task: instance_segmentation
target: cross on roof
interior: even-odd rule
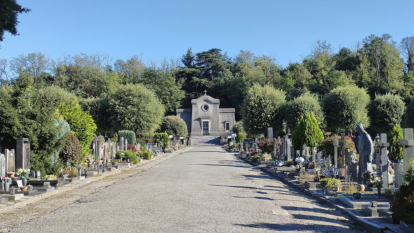
[[[207,91],[205,89],[204,94],[205,95],[206,95]]]

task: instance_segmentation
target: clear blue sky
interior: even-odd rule
[[[153,0],[140,1],[136,0],[72,0],[68,1],[54,0],[16,0],[19,4],[32,10],[28,13],[19,15],[18,36],[11,36],[7,31],[4,41],[0,43],[0,58],[10,58],[33,52],[41,52],[54,59],[65,54],[94,53],[109,53],[114,60],[121,59],[125,60],[133,55],[143,55],[147,61],[154,58],[161,61],[164,57],[178,59],[191,47],[195,53],[215,48],[219,48],[227,52],[230,57],[234,57],[242,50],[249,50],[256,55],[274,56],[280,65],[287,66],[289,61],[300,62],[303,56],[309,55],[311,43],[317,40],[328,40],[337,52],[340,46],[350,47],[370,34],[381,35],[388,32],[398,43],[403,37],[414,36],[414,1],[410,0],[393,1],[367,0],[312,0],[235,0],[231,1],[221,0],[198,1],[194,0],[169,1]]]

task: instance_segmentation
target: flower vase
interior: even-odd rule
[[[10,183],[4,183],[5,191],[8,192],[10,188]]]
[[[78,171],[78,177],[81,177],[82,173],[80,168]]]
[[[27,178],[22,178],[23,186],[27,186]]]

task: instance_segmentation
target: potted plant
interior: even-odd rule
[[[30,169],[23,169],[19,168],[16,173],[17,177],[18,176],[21,180],[22,178],[23,186],[26,186],[27,184],[27,180],[29,176],[30,172]]]
[[[381,180],[376,180],[373,182],[373,186],[377,188],[378,192],[378,197],[380,197],[381,191],[381,187],[382,189],[383,184]]]
[[[362,176],[365,182],[366,185],[367,181],[371,180],[371,172],[369,171],[364,171],[362,174]]]

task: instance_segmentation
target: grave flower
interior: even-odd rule
[[[362,177],[365,178],[363,179],[367,181],[371,179],[371,172],[369,171],[365,171],[362,173]]]
[[[298,157],[295,159],[295,163],[296,162],[300,165],[304,162],[304,158],[302,157]]]
[[[16,173],[16,175],[22,179],[22,178],[26,178],[26,179],[28,178],[30,173],[30,169],[23,169],[19,168]]]
[[[5,177],[1,177],[3,178],[1,179],[3,183],[11,183],[12,181],[12,179],[8,177],[4,176]]]

